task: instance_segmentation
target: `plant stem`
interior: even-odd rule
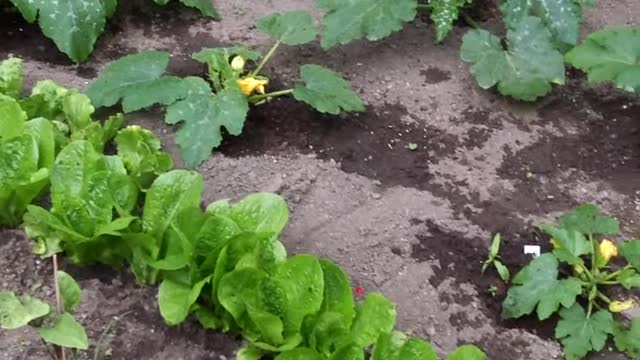
[[[52,360],[58,360],[58,359],[57,355],[53,352],[52,352],[50,347],[48,343],[42,338],[40,338],[41,341],[45,348],[47,352],[47,353]]]
[[[480,27],[480,25],[474,20],[468,14],[463,11],[461,11],[461,15],[463,19],[467,24],[468,25],[474,29],[479,29]]]
[[[287,90],[282,90],[268,93],[264,94],[251,96],[248,100],[253,103],[258,102],[265,99],[274,97],[287,95],[292,93],[294,89],[285,89]]]
[[[267,63],[274,54],[275,52],[278,48],[281,43],[279,39],[272,47],[262,60],[258,66],[251,74],[252,77],[257,75]]]
[[[427,13],[432,11],[433,7],[432,5],[428,4],[418,4],[416,8],[417,11],[420,12]]]
[[[53,263],[53,268],[54,284],[55,292],[56,308],[57,314],[62,314],[62,304],[59,284],[57,276],[58,268],[57,255],[54,254],[52,257]],[[66,360],[66,355],[63,347],[59,347],[55,347],[57,354],[58,352],[60,360]]]
[[[588,305],[587,318],[591,318],[590,317],[592,313],[593,307],[593,302],[594,301],[590,300]]]
[[[599,290],[597,294],[598,298],[599,298],[608,304],[611,303],[611,300],[605,295],[601,292]]]
[[[623,268],[618,270],[610,274],[603,279],[605,282],[610,280],[616,277],[621,273],[626,270],[631,268],[632,266],[628,264]],[[617,282],[616,283],[617,285]]]

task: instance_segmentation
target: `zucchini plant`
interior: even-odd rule
[[[27,22],[32,23],[37,21],[44,35],[52,39],[60,51],[64,53],[72,60],[77,63],[85,61],[93,51],[95,43],[104,30],[107,19],[114,15],[118,4],[118,0],[59,0],[55,1],[41,0],[9,0],[20,12]],[[198,9],[202,14],[214,18],[219,17],[210,0],[178,0],[186,5]],[[172,0],[152,0],[155,4],[164,5]],[[4,4],[0,0],[0,7]]]

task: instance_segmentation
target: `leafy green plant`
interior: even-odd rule
[[[107,19],[114,15],[118,4],[118,0],[60,0],[56,2],[40,0],[9,0],[20,12],[26,21],[33,23],[37,21],[44,34],[55,42],[56,46],[72,60],[77,63],[85,61],[93,51],[95,43],[104,30]],[[214,18],[219,17],[210,0],[179,0],[185,5],[196,8],[205,15]],[[167,4],[171,0],[153,0],[156,4],[163,5]]]
[[[492,265],[494,266],[500,277],[503,281],[508,283],[510,278],[510,272],[506,266],[501,262],[499,254],[501,241],[501,236],[498,232],[494,237],[490,246],[487,260],[483,264],[481,271],[483,273]]]
[[[613,335],[618,349],[629,354],[634,359],[640,356],[640,337],[632,337],[638,330],[636,321],[627,329],[622,321],[616,321],[612,315],[634,307],[633,300],[618,301],[609,299],[607,289],[615,286],[627,289],[640,288],[640,241],[626,241],[617,245],[606,238],[598,242],[598,236],[619,234],[619,225],[616,219],[600,215],[598,208],[592,205],[583,205],[561,217],[558,225],[544,225],[540,227],[551,237],[554,251],[535,258],[514,277],[503,306],[502,317],[507,318],[516,318],[536,312],[539,319],[544,320],[557,312],[560,317],[555,334],[564,347],[565,358],[571,360],[584,358],[589,352],[602,350],[608,338]],[[610,260],[620,254],[627,263],[616,266]],[[565,264],[573,270],[569,273],[564,273],[560,264]]]
[[[258,28],[277,41],[255,68],[249,69],[248,64],[261,58],[260,53],[241,47],[204,49],[192,55],[194,60],[207,64],[210,83],[196,77],[180,78],[164,75],[169,59],[169,54],[160,52],[149,52],[128,56],[111,63],[100,77],[89,87],[88,94],[96,106],[111,106],[121,100],[124,112],[136,111],[154,104],[167,105],[165,121],[170,124],[182,123],[175,140],[181,148],[183,159],[188,167],[195,167],[208,158],[212,149],[218,147],[222,140],[222,128],[232,135],[240,135],[250,105],[257,105],[276,97],[290,94],[296,99],[306,103],[321,112],[336,114],[342,111],[364,111],[364,104],[337,73],[318,65],[303,65],[301,69],[302,83],[290,89],[266,92],[270,79],[259,74],[281,45],[300,45],[313,41],[318,34],[311,15],[302,11],[295,11],[271,15],[259,20]]]
[[[6,291],[0,292],[0,327],[5,330],[13,330],[28,326],[32,327],[39,335],[45,344],[53,345],[55,349],[60,351],[52,352],[48,350],[53,359],[64,359],[64,348],[69,349],[74,358],[78,350],[88,350],[89,344],[85,328],[72,316],[81,300],[81,289],[74,279],[68,274],[62,271],[55,271],[56,295],[56,306],[52,307],[47,303],[28,295],[17,296],[14,292]]]
[[[628,91],[640,93],[640,27],[634,26],[598,31],[590,34],[584,42],[566,54],[566,61],[573,66],[587,73],[589,77],[589,81],[595,83],[610,81],[617,87]]]

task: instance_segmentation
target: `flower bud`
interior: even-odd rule
[[[607,264],[611,258],[617,256],[618,254],[618,250],[615,244],[611,241],[607,239],[603,239],[600,244],[599,246],[599,250],[602,260],[601,264],[598,264],[602,266],[603,266]]]
[[[244,70],[245,62],[245,60],[240,56],[236,56],[232,59],[231,64],[231,68],[232,66],[233,70],[238,71],[240,72]]]
[[[609,310],[614,313],[619,313],[630,309],[634,307],[636,305],[635,304],[634,300],[630,299],[629,300],[623,301],[612,301],[609,305]]]

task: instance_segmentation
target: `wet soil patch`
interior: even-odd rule
[[[435,84],[447,81],[451,79],[451,73],[447,71],[440,69],[436,67],[431,66],[426,69],[420,71],[420,75],[424,76],[425,80],[425,84]]]
[[[319,158],[327,160],[332,159],[340,163],[343,170],[350,173],[355,173],[380,181],[386,186],[399,185],[421,189],[428,189],[430,180],[433,176],[429,170],[429,166],[445,156],[453,154],[459,146],[458,138],[433,127],[418,126],[415,122],[406,122],[401,119],[407,115],[406,109],[399,105],[391,104],[376,108],[370,107],[366,113],[334,116],[319,113],[310,109],[307,105],[286,98],[275,100],[268,104],[254,108],[250,113],[241,136],[234,138],[228,136],[220,151],[229,156],[242,156],[269,153],[274,154],[290,154],[292,149],[302,153],[315,153]]]
[[[416,241],[412,246],[410,257],[418,261],[439,260],[439,267],[434,267],[435,275],[429,279],[429,283],[436,288],[445,280],[453,278],[456,283],[464,283],[473,285],[478,293],[482,304],[480,308],[486,316],[494,321],[496,325],[506,328],[519,328],[526,329],[546,339],[550,339],[554,337],[555,320],[540,322],[533,316],[511,320],[504,320],[500,318],[501,304],[506,295],[507,287],[494,269],[489,268],[484,275],[480,273],[481,267],[487,256],[488,240],[477,238],[469,238],[464,234],[456,231],[452,231],[430,220],[413,219],[413,223],[422,222],[425,228],[416,235]],[[511,270],[513,275],[524,266],[530,262],[531,258],[523,253],[523,243],[541,246],[543,252],[550,251],[549,238],[533,230],[520,233],[517,237],[511,236],[503,236],[500,253],[503,263]],[[462,296],[452,299],[450,294],[444,294],[440,300],[446,303],[454,303],[464,305],[473,299],[466,299]],[[474,327],[473,321],[468,321],[465,325]],[[493,292],[489,290],[492,286],[496,288]],[[458,318],[453,321],[462,321]]]

